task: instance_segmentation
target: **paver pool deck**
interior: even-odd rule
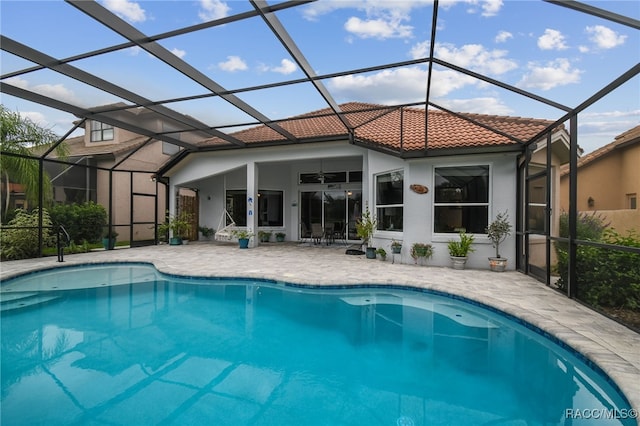
[[[235,243],[199,242],[181,246],[164,245],[67,255],[62,263],[53,257],[0,262],[0,277],[2,281],[16,275],[41,269],[91,263],[116,262],[150,262],[161,272],[179,275],[268,279],[299,284],[327,285],[390,284],[425,288],[461,296],[493,307],[531,323],[568,344],[597,365],[612,378],[624,393],[634,409],[640,409],[640,334],[566,297],[529,276],[513,271],[497,273],[486,270],[455,270],[451,268],[392,263],[389,256],[385,262],[345,254],[345,245],[319,246],[294,243],[270,243],[246,250],[239,249]],[[7,286],[3,284],[0,294],[5,292]]]

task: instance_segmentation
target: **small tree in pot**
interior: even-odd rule
[[[362,238],[363,243],[366,247],[366,257],[370,259],[376,259],[376,248],[369,246],[371,238],[377,227],[377,220],[371,214],[367,207],[361,218],[356,222],[356,233],[358,237]]]
[[[506,211],[502,213],[499,213],[486,229],[487,237],[492,241],[493,245],[496,249],[496,257],[489,257],[489,262],[491,270],[498,272],[501,272],[505,270],[507,259],[500,256],[499,245],[511,234],[511,225],[508,220],[508,214]]]

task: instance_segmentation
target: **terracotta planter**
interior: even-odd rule
[[[495,272],[504,272],[506,267],[507,261],[507,259],[505,258],[490,257],[489,260],[490,269]]]

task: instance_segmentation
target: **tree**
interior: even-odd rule
[[[53,143],[60,138],[51,129],[43,128],[28,118],[23,117],[17,112],[12,112],[3,105],[0,105],[0,153],[0,179],[5,181],[5,205],[1,207],[3,220],[9,209],[10,201],[10,180],[24,185],[26,199],[37,206],[39,198],[39,163],[35,160],[33,150],[40,147],[44,147]],[[46,202],[50,202],[52,198],[52,186],[49,177],[45,174],[42,184],[42,189]],[[66,154],[65,150],[61,145],[56,148],[57,155],[63,158]]]

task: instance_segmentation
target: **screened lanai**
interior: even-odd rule
[[[640,257],[640,247],[622,244],[623,238],[593,241],[579,234],[583,216],[599,209],[580,209],[581,186],[578,171],[580,158],[615,141],[617,137],[640,124],[640,9],[637,3],[625,1],[456,1],[376,2],[302,1],[267,2],[250,0],[185,2],[1,1],[1,105],[51,130],[57,137],[47,145],[35,148],[30,140],[2,141],[2,157],[36,163],[37,179],[28,182],[9,176],[10,168],[3,159],[3,211],[10,205],[10,197],[31,208],[57,202],[95,201],[105,206],[111,227],[134,245],[157,243],[156,225],[162,222],[177,195],[169,192],[171,178],[165,173],[193,156],[238,150],[250,154],[256,149],[271,147],[292,148],[346,139],[350,145],[405,160],[436,158],[443,155],[433,138],[437,123],[429,118],[416,123],[407,118],[416,110],[442,112],[508,141],[501,149],[517,154],[518,174],[515,225],[517,268],[551,285],[558,274],[565,276],[562,292],[580,299],[579,276],[589,274],[578,266],[585,250],[608,250]],[[568,185],[559,186],[560,172],[553,162],[552,135],[561,127],[568,135],[564,174]],[[545,120],[546,125],[527,134],[494,120],[497,115]],[[116,151],[99,142],[115,128],[132,135]],[[369,124],[384,117],[397,132],[371,136]],[[473,155],[474,146],[462,146],[445,152],[450,156]],[[565,246],[564,272],[555,264],[557,244]],[[144,154],[156,141],[162,144],[162,157]],[[567,206],[562,226],[553,223],[561,204]],[[631,203],[636,190],[631,187],[622,196]],[[633,210],[630,203],[603,210]],[[98,143],[80,147],[85,136]],[[28,146],[28,152],[15,149],[15,143]],[[57,187],[52,197],[47,178]],[[417,125],[421,143],[414,144]]]

